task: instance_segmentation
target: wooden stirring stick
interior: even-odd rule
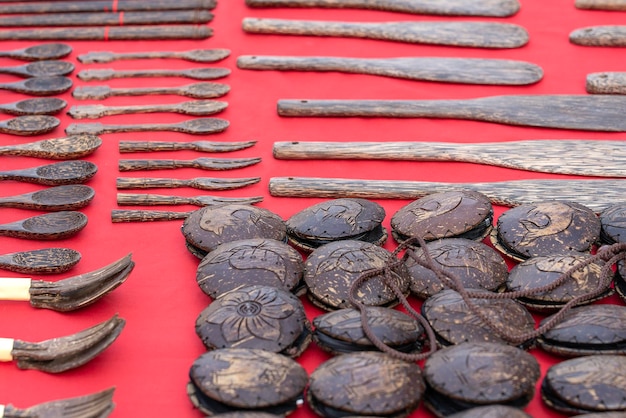
[[[68,125],[64,132],[69,135],[79,135],[84,134],[95,135],[99,135],[107,133],[134,132],[157,131],[167,131],[178,132],[197,135],[203,135],[222,132],[228,128],[229,124],[227,120],[215,118],[198,118],[176,123],[156,123],[138,124],[116,125],[108,125],[99,123],[73,124]]]
[[[123,106],[86,105],[80,106],[72,106],[67,114],[75,119],[81,119],[86,118],[95,119],[105,116],[127,114],[154,113],[163,112],[179,113],[194,116],[204,116],[222,112],[229,104],[223,101],[205,100],[195,100],[180,103],[164,104],[131,105]]]
[[[200,80],[209,80],[221,78],[228,76],[231,72],[229,68],[223,68],[214,67],[210,68],[167,69],[120,70],[108,69],[89,69],[80,71],[76,76],[83,81],[95,81],[93,80],[103,81],[120,78],[166,77],[179,77]]]
[[[108,63],[119,60],[154,59],[179,59],[194,62],[198,62],[207,63],[220,61],[226,58],[230,55],[230,50],[226,49],[196,49],[184,51],[156,51],[134,52],[125,52],[95,51],[77,56],[78,61],[84,64],[103,63]]]
[[[100,100],[115,96],[165,95],[178,95],[201,99],[205,99],[221,97],[229,92],[230,88],[228,85],[218,83],[203,82],[173,87],[122,88],[112,88],[108,86],[78,86],[72,93],[73,97],[80,100]]]

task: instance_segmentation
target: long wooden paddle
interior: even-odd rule
[[[523,85],[535,83],[542,79],[543,73],[541,67],[531,63],[513,60],[468,58],[424,57],[374,58],[316,57],[267,56],[257,55],[253,56],[240,56],[236,62],[239,69],[295,71],[316,71],[320,72],[333,71],[375,75],[407,79],[455,83],[504,85]]]
[[[306,7],[367,9],[418,14],[450,15],[465,16],[484,16],[505,17],[513,15],[519,11],[520,5],[517,0],[409,0],[398,1],[377,0],[246,0],[246,5],[250,7]]]
[[[491,143],[400,142],[317,142],[287,141],[274,143],[273,152],[274,157],[280,159],[334,159],[371,160],[443,161],[455,161],[485,164],[530,171],[576,175],[610,177],[626,177],[626,143],[622,141],[580,140],[528,140]]]
[[[622,132],[626,130],[626,97],[606,95],[507,95],[459,100],[278,100],[278,112],[280,116],[371,117],[416,118],[442,118],[465,119],[515,125],[569,129]]]
[[[373,23],[276,19],[244,18],[242,25],[244,31],[251,33],[341,37],[374,39],[410,43],[417,43],[482,48],[518,48],[528,43],[528,33],[523,27],[509,23],[462,21],[425,21],[377,22]]]
[[[415,199],[433,193],[466,189],[478,191],[489,197],[492,203],[509,207],[549,200],[564,200],[580,203],[598,212],[623,200],[626,193],[626,182],[622,180],[526,180],[474,183],[455,183],[385,180],[376,180],[294,177],[274,177],[269,180],[269,191],[272,196],[287,197],[318,197],[327,198],[356,197],[370,199]]]

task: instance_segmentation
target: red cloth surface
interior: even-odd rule
[[[87,227],[75,237],[57,242],[40,242],[0,236],[0,254],[57,246],[76,249],[82,253],[82,261],[67,273],[37,277],[54,280],[92,271],[131,253],[137,265],[126,283],[98,303],[70,314],[35,309],[23,302],[0,302],[0,336],[35,342],[73,333],[109,318],[116,312],[128,322],[119,339],[100,356],[81,368],[58,375],[18,370],[13,363],[0,364],[0,403],[24,407],[46,401],[91,393],[115,385],[116,418],[145,416],[191,418],[203,416],[190,404],[185,391],[189,366],[205,349],[193,330],[196,317],[210,301],[198,288],[194,277],[199,260],[186,251],[179,221],[142,223],[111,223],[111,210],[116,209],[116,177],[262,177],[260,184],[237,190],[211,193],[192,189],[148,190],[136,192],[193,196],[202,193],[236,197],[264,195],[260,205],[285,218],[323,199],[269,197],[268,182],[272,176],[309,176],[453,182],[567,178],[563,175],[541,174],[475,164],[431,162],[282,161],[272,158],[272,142],[290,140],[495,142],[528,139],[626,139],[626,134],[516,127],[473,121],[414,119],[350,119],[280,118],[275,111],[278,98],[336,99],[439,99],[470,98],[503,94],[585,94],[585,77],[589,72],[626,70],[623,49],[583,47],[570,44],[567,37],[573,29],[592,25],[624,23],[625,13],[576,10],[572,0],[523,0],[521,12],[510,18],[466,18],[472,20],[507,22],[523,25],[531,35],[528,45],[520,49],[494,50],[418,45],[370,40],[244,34],[240,24],[244,17],[361,21],[421,20],[426,21],[462,19],[370,11],[307,9],[249,9],[242,0],[219,0],[212,23],[215,35],[207,40],[70,42],[74,52],[66,59],[77,65],[73,78],[75,86],[107,84],[112,87],[175,86],[196,82],[181,78],[118,79],[105,82],[82,82],[75,77],[77,71],[93,68],[119,69],[229,67],[233,74],[219,81],[230,84],[231,92],[223,98],[230,106],[217,116],[231,121],[226,132],[205,137],[169,132],[104,134],[102,148],[86,159],[97,164],[100,171],[88,184],[96,189],[95,200],[82,211],[90,218]],[[353,74],[256,71],[237,70],[236,58],[243,54],[367,57],[436,56],[522,59],[542,66],[545,72],[543,81],[524,87],[477,86],[423,82]],[[121,158],[193,158],[205,156],[191,151],[120,155],[117,143],[122,140],[166,140],[189,141],[201,139],[231,141],[257,139],[255,147],[221,156],[262,157],[261,164],[229,172],[206,172],[195,169],[119,173],[116,164]],[[216,64],[199,64],[178,60],[137,60],[88,65],[79,64],[75,57],[89,51],[114,51],[185,50],[200,48],[229,48],[232,56]],[[60,128],[49,134],[29,138],[0,134],[0,145],[18,144],[41,139],[65,136],[63,129],[73,122],[98,122],[116,124],[184,121],[188,116],[166,113],[107,117],[99,120],[74,120],[62,113]],[[173,103],[192,99],[173,96],[112,97],[101,102],[107,105]],[[1,156],[2,170],[25,168],[52,162],[33,158]],[[312,344],[299,360],[310,373],[329,356]],[[6,181],[0,183],[0,197],[40,190],[38,185]],[[0,223],[17,221],[39,212],[0,207]],[[535,417],[560,416],[542,404],[538,392],[526,410]],[[393,213],[409,201],[403,200],[379,200],[387,211],[386,228]],[[532,349],[541,364],[542,372],[561,359]],[[2,41],[0,49],[7,50],[39,44],[33,41]],[[19,93],[1,92],[3,104],[28,97]],[[310,418],[314,414],[305,406],[291,415],[295,418]],[[68,92],[60,96],[72,106],[97,102],[74,100]],[[304,301],[310,319],[322,312]],[[21,65],[21,61],[0,58],[0,66]],[[422,405],[411,417],[431,417]],[[0,75],[0,83],[19,80],[14,76]],[[2,271],[0,277],[25,277],[17,273]],[[194,210],[191,206],[149,209]],[[391,237],[385,247],[391,250],[396,246]],[[507,208],[495,206],[496,217]],[[420,302],[412,298],[411,303],[418,308]],[[609,303],[621,303],[614,296]]]

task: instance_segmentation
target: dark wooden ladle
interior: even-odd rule
[[[157,87],[135,88],[113,88],[104,85],[100,86],[79,86],[72,91],[72,95],[75,99],[84,100],[100,100],[115,96],[165,95],[178,95],[201,99],[207,99],[220,97],[228,93],[231,88],[227,85],[218,83],[204,82],[174,87]]]
[[[39,77],[46,76],[50,77],[55,76],[63,76],[71,73],[75,68],[72,62],[52,60],[45,61],[39,61],[17,66],[5,67],[0,67],[0,73],[9,74],[27,78],[30,77]]]
[[[63,76],[54,76],[50,77],[34,77],[15,82],[4,83],[0,83],[0,89],[26,94],[38,96],[51,96],[63,93],[69,90],[73,84],[71,79]]]
[[[74,211],[61,211],[43,214],[10,223],[0,224],[0,235],[25,239],[44,240],[54,240],[67,238],[75,235],[87,225],[88,219],[82,212]]]
[[[208,100],[194,100],[180,103],[139,105],[117,106],[93,105],[72,106],[68,112],[68,115],[75,119],[84,119],[82,118],[96,119],[104,116],[129,114],[167,112],[184,114],[194,116],[204,116],[219,113],[227,107],[228,103],[222,101]]]
[[[98,51],[80,55],[77,57],[78,61],[84,64],[101,63],[109,63],[118,60],[141,59],[180,59],[195,62],[200,62],[204,63],[215,62],[225,59],[230,55],[230,50],[226,49],[195,49],[186,51],[158,51],[136,52],[117,53],[108,51]]]
[[[4,146],[0,146],[0,155],[26,156],[38,158],[42,158],[64,160],[77,159],[91,154],[102,145],[102,141],[99,137],[92,135],[77,135],[68,137],[48,139],[28,143]]]
[[[54,97],[43,97],[37,98],[27,99],[9,103],[0,104],[0,112],[7,114],[19,116],[26,115],[48,115],[57,114],[67,106],[67,102],[65,100]]]
[[[0,268],[11,271],[28,274],[42,274],[61,273],[69,270],[77,264],[81,260],[81,255],[78,251],[67,248],[48,248],[44,249],[25,251],[0,255]]]
[[[92,162],[81,160],[73,160],[69,161],[65,161],[24,169],[4,171],[0,171],[0,180],[13,180],[52,186],[84,183],[93,177],[97,171],[97,166]]]
[[[0,132],[8,134],[26,136],[38,135],[50,132],[58,127],[61,122],[55,117],[47,115],[27,115],[25,116],[18,116],[14,118],[0,122]]]
[[[25,48],[8,51],[0,51],[0,57],[5,57],[28,61],[53,60],[65,57],[71,53],[72,49],[69,45],[60,43],[44,43],[46,44],[37,45]]]
[[[98,123],[70,124],[64,131],[69,135],[89,134],[98,135],[108,133],[131,132],[156,131],[168,131],[199,135],[204,135],[214,133],[222,132],[229,126],[229,122],[225,119],[211,118],[196,118],[177,123],[163,123],[132,124],[124,125],[110,125]]]
[[[95,195],[94,189],[85,185],[62,185],[48,188],[34,192],[18,195],[0,198],[0,207],[8,207],[47,211],[55,211],[74,210],[82,208],[89,204]]]

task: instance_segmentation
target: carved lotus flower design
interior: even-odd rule
[[[295,312],[294,307],[282,299],[276,291],[264,289],[255,289],[246,291],[234,291],[223,295],[220,299],[221,307],[215,311],[211,318],[211,322],[220,325],[224,338],[230,343],[251,338],[259,338],[269,340],[276,340],[281,336],[280,324],[281,320],[290,316]]]

